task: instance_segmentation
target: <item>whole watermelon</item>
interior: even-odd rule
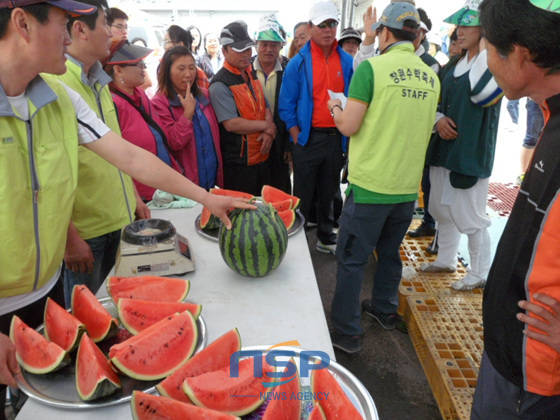
[[[274,208],[267,204],[255,203],[257,210],[236,209],[229,214],[233,226],[229,231],[222,225],[219,232],[219,244],[221,255],[228,266],[239,274],[251,277],[264,277],[278,267],[286,252],[288,239],[287,231],[281,219]]]

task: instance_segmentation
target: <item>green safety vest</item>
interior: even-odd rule
[[[440,85],[437,75],[415,55],[412,43],[394,44],[385,54],[369,59],[374,75],[374,88],[373,97],[364,116],[362,124],[357,133],[351,136],[349,147],[349,183],[379,194],[398,195],[413,194],[418,191],[424,162],[424,157],[433,127],[440,89]]]
[[[80,147],[79,154],[78,186],[73,210],[72,219],[82,239],[91,239],[120,229],[133,221],[136,204],[132,179],[99,156],[85,147]],[[77,92],[105,123],[111,130],[120,135],[120,130],[115,107],[108,86],[95,83],[95,90],[82,81],[82,67],[69,59],[66,63],[68,71],[62,76],[45,76],[59,79],[69,87]]]
[[[0,172],[4,181],[0,185],[0,212],[2,219],[0,226],[0,298],[25,294],[43,287],[56,273],[63,259],[67,234],[77,182],[78,162],[78,144],[77,123],[72,102],[63,86],[56,82],[46,83],[39,76],[27,88],[30,121],[24,121],[15,115],[0,86],[0,100]]]

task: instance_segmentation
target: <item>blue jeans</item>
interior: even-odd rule
[[[507,109],[510,116],[514,124],[518,124],[519,116],[519,99],[515,100],[509,100],[507,104]]]
[[[120,240],[121,229],[98,237],[86,240],[92,251],[94,257],[94,261],[92,273],[76,273],[66,268],[64,278],[64,295],[67,308],[70,308],[71,304],[72,289],[76,285],[86,285],[95,295],[105,279],[115,264],[116,256]]]
[[[374,249],[378,252],[377,268],[373,280],[372,307],[374,311],[389,315],[396,312],[398,304],[398,289],[402,275],[402,265],[399,248],[412,220],[415,201],[395,204],[359,204],[354,202],[353,194],[347,197],[342,213],[336,252],[337,266],[337,282],[331,308],[331,324],[338,333],[348,335],[361,335],[363,331],[360,324],[361,317],[360,294],[365,267]]]
[[[525,138],[523,140],[523,147],[530,149],[534,148],[536,146],[544,125],[544,117],[541,109],[539,105],[533,101],[531,99],[527,98],[526,108],[527,112],[527,126]]]

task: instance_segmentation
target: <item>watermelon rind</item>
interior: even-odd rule
[[[178,401],[168,398],[145,393],[140,391],[133,391],[131,402],[131,406],[132,416],[134,420],[154,420],[158,419],[163,420],[185,420],[194,419],[198,420],[202,419],[207,420],[240,420],[239,417],[200,407]]]
[[[113,317],[89,289],[83,285],[75,285],[72,291],[71,305],[72,313],[77,319],[85,324],[88,336],[96,343],[116,335],[118,331],[118,320]]]
[[[91,401],[113,394],[122,387],[121,381],[117,375],[112,369],[108,360],[97,346],[87,335],[83,335],[77,352],[75,369],[76,387],[79,397],[85,401]]]
[[[130,377],[140,380],[161,380],[172,373],[188,361],[196,348],[198,337],[198,329],[193,316],[189,311],[185,311],[174,317],[168,317],[130,339],[134,340],[132,345],[125,345],[115,352],[110,352],[111,362],[117,369]]]
[[[295,224],[296,218],[296,214],[294,210],[286,210],[278,213],[279,216],[283,222],[287,230],[291,229],[294,224]]]
[[[119,298],[128,298],[154,301],[181,302],[186,298],[190,289],[190,281],[184,279],[153,276],[124,277],[110,276],[106,284],[107,292],[117,306]]]
[[[202,309],[202,305],[185,302],[161,302],[136,299],[120,298],[118,301],[117,310],[119,319],[124,327],[131,333],[135,335],[164,318],[175,313],[187,310],[192,314],[195,319],[198,319]]]
[[[56,343],[68,353],[72,352],[78,345],[82,334],[86,332],[86,326],[64,308],[50,298],[47,298],[44,313],[44,334],[47,340]]]
[[[270,401],[262,418],[262,420],[295,419],[301,419],[302,411],[301,401],[296,398],[292,398],[293,395],[300,395],[301,389],[301,385],[299,373],[297,370],[297,366],[293,358],[289,360],[291,364],[296,367],[296,372],[292,380],[286,383],[279,385],[272,391],[278,395],[285,395],[289,397],[285,399],[281,398],[274,398]],[[287,366],[284,372],[289,371]]]
[[[219,232],[219,246],[221,254],[227,266],[237,273],[249,277],[264,277],[278,267],[285,255],[288,243],[287,231],[277,212],[269,204],[255,203],[256,209],[237,209],[229,214],[232,225],[231,229],[226,229],[223,225]]]
[[[263,377],[254,377],[254,358],[250,357],[239,361],[239,377],[231,377],[230,366],[193,377],[186,378],[183,384],[183,388],[189,399],[196,405],[241,417],[257,409],[265,400],[261,395],[267,391],[262,382],[269,382],[270,378],[266,377],[266,372],[270,372],[274,369],[265,362],[265,356],[262,361]]]
[[[363,420],[362,416],[352,402],[348,397],[336,379],[327,368],[313,370],[311,376],[311,388],[314,395],[321,393],[329,397],[319,402],[327,419],[334,418],[343,418],[346,420]]]
[[[168,397],[181,401],[190,402],[190,401],[183,389],[183,383],[186,378],[200,375],[212,371],[230,366],[230,358],[233,353],[241,350],[241,338],[237,329],[238,328],[234,328],[212,342],[205,348],[194,356],[182,366],[156,386],[157,391],[162,395]]]
[[[16,348],[16,358],[18,362],[26,371],[36,374],[44,374],[52,372],[65,366],[70,362],[70,358],[65,350],[53,342],[49,342],[46,338],[23,322],[18,316],[14,315],[12,318],[10,328],[10,337]]]

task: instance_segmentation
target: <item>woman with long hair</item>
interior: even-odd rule
[[[128,43],[125,39],[112,44],[110,56],[106,61],[104,69],[114,80],[109,85],[119,118],[119,124],[123,138],[136,145],[152,153],[182,174],[182,170],[168,150],[167,139],[158,116],[154,110],[150,101],[141,87],[145,81],[146,69],[143,59],[153,51],[150,49]],[[155,189],[139,182],[134,180],[137,189],[144,202],[152,200]]]
[[[204,35],[204,47],[205,51],[204,54],[200,55],[199,62],[200,66],[207,76],[210,81],[222,66],[224,59],[222,55],[221,55],[219,39],[216,33],[211,32]]]
[[[209,99],[208,91],[197,84],[197,69],[194,58],[190,50],[184,46],[177,46],[166,51],[162,59],[158,73],[158,81],[159,89],[153,100],[153,104],[163,124],[173,155],[184,169],[186,177],[203,188],[209,189],[217,185],[222,186],[223,182],[222,161],[218,123]]]
[[[192,25],[189,25],[185,30],[191,34],[192,40],[190,46],[191,44],[191,50],[193,53],[194,58],[195,56],[195,61],[197,61],[199,56],[202,52],[200,46],[201,48],[202,36],[201,32],[196,26]]]

